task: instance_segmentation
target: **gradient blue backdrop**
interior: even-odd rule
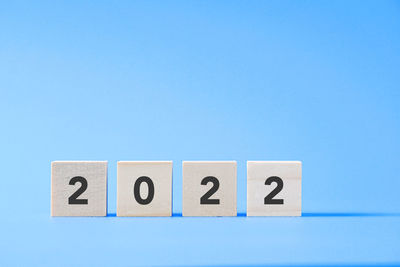
[[[400,1],[394,1],[32,1],[5,1],[0,4],[0,157],[2,169],[0,192],[1,210],[0,233],[0,266],[23,265],[60,266],[205,265],[209,266],[240,265],[308,264],[371,265],[400,264],[400,141]],[[50,162],[54,160],[109,160],[109,216],[105,218],[50,218]],[[174,160],[173,209],[175,216],[171,218],[116,218],[116,164],[118,160]],[[246,218],[246,160],[303,160],[303,218]],[[238,160],[238,211],[241,216],[232,218],[184,218],[179,216],[182,206],[181,160]]]

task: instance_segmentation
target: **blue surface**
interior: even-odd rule
[[[0,4],[0,143],[2,175],[0,190],[1,216],[0,265],[81,266],[177,265],[181,266],[270,265],[400,265],[400,166],[399,161],[400,141],[400,3],[396,1],[250,1],[112,2],[98,1],[32,2],[11,1]],[[50,164],[51,160],[109,160],[109,216],[105,218],[50,218]],[[174,216],[170,218],[116,218],[116,164],[118,160],[174,160],[173,205]],[[246,160],[303,160],[303,218],[246,218]],[[179,216],[182,207],[181,160],[238,160],[238,218],[186,218]]]

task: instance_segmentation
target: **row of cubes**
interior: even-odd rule
[[[107,161],[54,161],[51,165],[51,216],[107,216]],[[117,165],[117,216],[172,216],[172,161],[119,161]],[[182,216],[237,216],[237,161],[182,161],[183,181]],[[301,196],[302,164],[298,161],[247,161],[247,216],[301,216]]]

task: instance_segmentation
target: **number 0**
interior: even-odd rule
[[[134,185],[134,196],[137,202],[142,205],[145,205],[150,204],[154,197],[154,184],[150,178],[146,176],[140,176],[136,181]],[[140,192],[140,186],[143,182],[147,184],[148,188],[148,194],[146,198],[144,199],[141,197]]]

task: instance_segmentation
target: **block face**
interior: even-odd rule
[[[247,161],[247,216],[301,216],[301,189],[302,163],[298,161]]]
[[[120,161],[117,167],[117,216],[172,216],[172,169],[173,165],[172,161]]]
[[[51,165],[51,216],[107,216],[107,161],[54,161]]]
[[[183,208],[182,212],[183,216],[237,216],[237,166],[236,161],[183,161]]]

